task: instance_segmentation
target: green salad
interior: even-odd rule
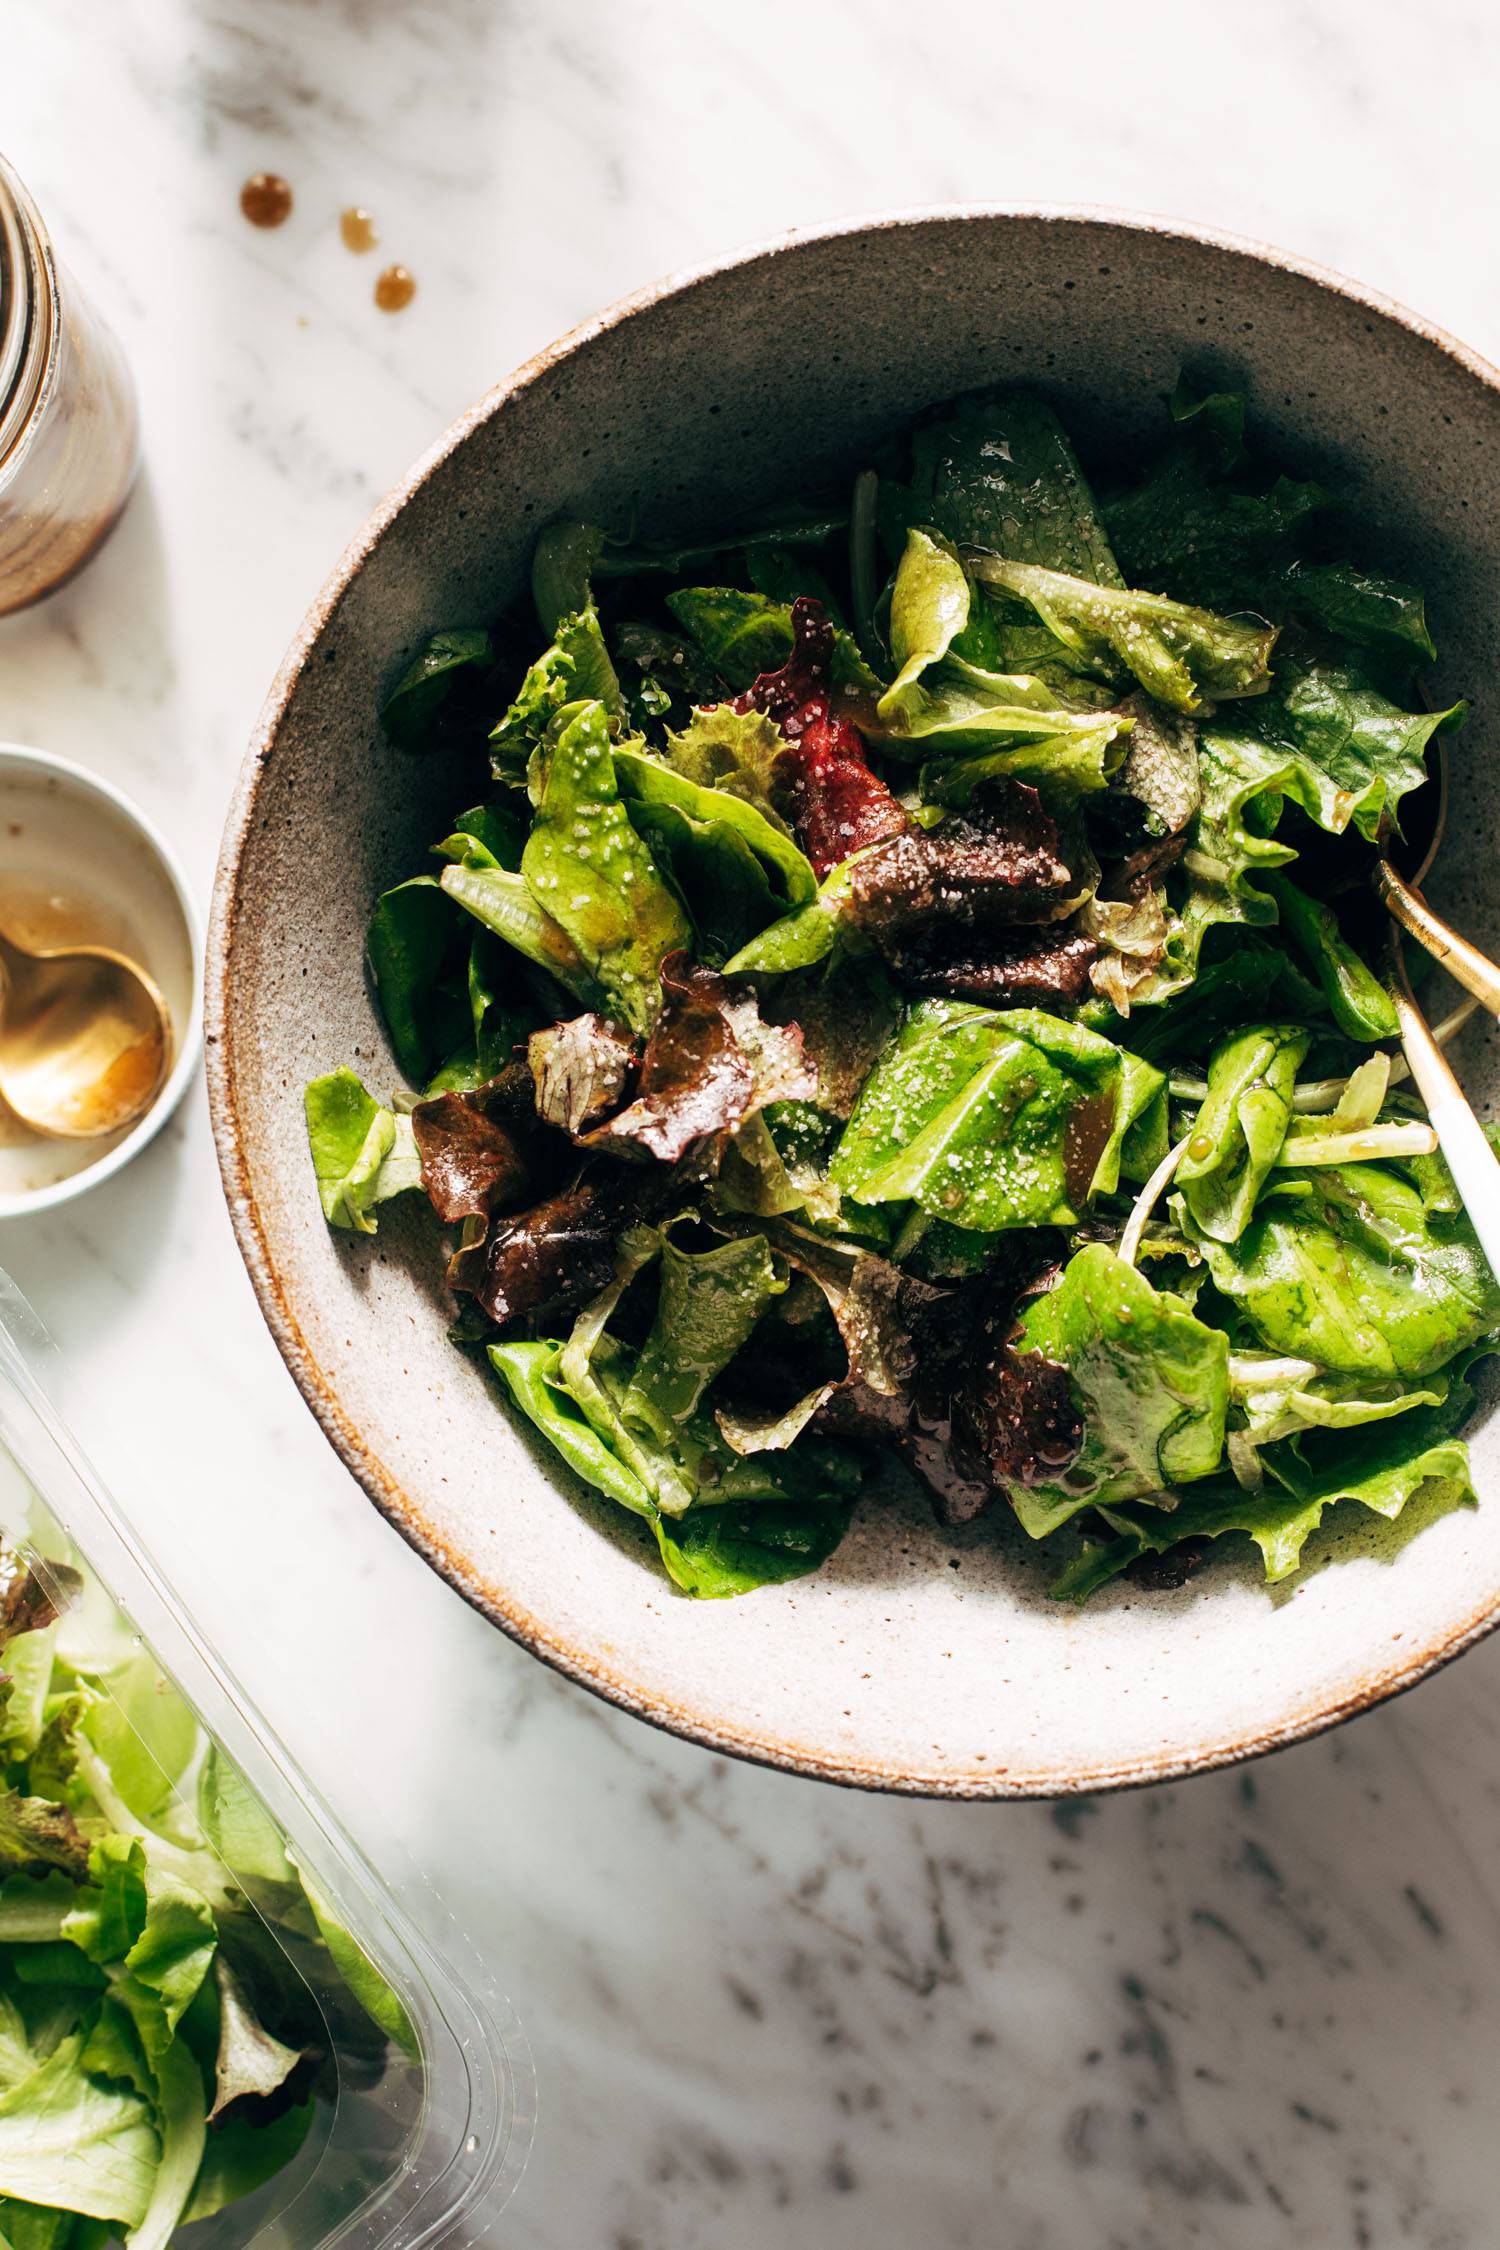
[[[641,545],[622,527],[556,522],[537,541],[528,614],[434,635],[399,677],[381,719],[401,749],[473,760],[474,781],[435,812],[432,860],[374,903],[368,961],[404,1087],[385,1103],[343,1068],[306,1088],[312,1159],[329,1224],[370,1235],[388,1198],[425,1193],[439,1224],[459,1346],[486,1354],[506,1395],[580,1478],[649,1526],[669,1577],[689,1595],[732,1595],[816,1569],[839,1543],[872,1467],[898,1457],[952,1525],[996,1509],[1053,1552],[1057,1595],[1080,1600],[1116,1576],[1177,1585],[1217,1538],[1247,1535],[1280,1580],[1333,1502],[1382,1515],[1466,1499],[1470,1369],[1500,1331],[1500,1294],[1404,1073],[1368,874],[1464,707],[1436,708],[1421,679],[1435,655],[1419,591],[1384,573],[1329,490],[1277,471],[1249,443],[1242,399],[1179,384],[1154,458],[1083,467],[1055,411],[1034,395],[986,391],[924,416],[827,507],[805,501],[689,545]]]
[[[210,2216],[260,2187],[290,2163],[352,2074],[377,2081],[391,2052],[412,2050],[413,2034],[399,2000],[336,1919],[266,1813],[117,1614],[71,1565],[0,1551],[0,2243],[12,2250],[162,2250],[181,2225]]]

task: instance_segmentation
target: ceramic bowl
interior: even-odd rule
[[[157,1097],[134,1126],[88,1141],[50,1139],[29,1130],[0,1106],[0,1219],[31,1215],[70,1200],[118,1172],[152,1139],[171,1115],[197,1068],[202,1043],[198,1004],[200,955],[197,921],[184,875],[166,840],[135,804],[106,780],[65,759],[18,744],[0,744],[0,910],[5,930],[25,945],[100,944],[123,951],[148,971],[166,1002],[173,1029],[173,1060]]]
[[[466,1597],[536,1654],[628,1710],[723,1750],[849,1783],[954,1797],[1052,1794],[1182,1774],[1286,1743],[1378,1701],[1458,1652],[1500,1617],[1500,1425],[1476,1434],[1480,1507],[1449,1514],[1397,1548],[1352,1525],[1319,1542],[1347,1558],[1274,1597],[1241,1565],[1217,1561],[1175,1595],[1119,1588],[1079,1611],[1049,1603],[1037,1554],[994,1519],[950,1535],[894,1480],[864,1502],[845,1546],[815,1578],[727,1603],[674,1598],[619,1513],[592,1501],[502,1408],[487,1378],[452,1348],[428,1213],[394,1208],[370,1245],[323,1227],[306,1152],[299,1095],[306,1077],[350,1061],[381,1088],[397,1082],[361,963],[364,922],[374,893],[419,865],[460,780],[390,749],[375,726],[381,695],[433,627],[487,621],[522,588],[535,531],[559,513],[662,534],[715,524],[863,460],[870,445],[928,404],[1000,378],[1044,388],[1087,450],[1146,441],[1180,369],[1247,385],[1258,427],[1294,472],[1323,474],[1378,533],[1391,566],[1425,586],[1444,659],[1440,688],[1474,695],[1481,717],[1455,750],[1457,806],[1437,893],[1491,951],[1500,935],[1495,770],[1480,756],[1484,711],[1497,693],[1494,621],[1500,606],[1500,376],[1416,318],[1344,281],[1259,247],[1111,215],[961,210],[914,215],[778,243],[628,300],[534,359],[454,424],[377,512],[320,593],[270,695],[227,826],[208,955],[209,1079],[223,1171],[241,1246],[268,1322],[315,1415],[379,1508]],[[1491,1057],[1469,1054],[1470,1084],[1485,1090]]]

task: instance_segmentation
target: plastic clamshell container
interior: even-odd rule
[[[62,1614],[70,1664],[107,1698],[124,1653],[135,1690],[113,1702],[111,1721],[131,1730],[133,1751],[156,1767],[166,1797],[190,1826],[203,1757],[226,1764],[270,1817],[323,1921],[335,1924],[398,2000],[406,2037],[385,2036],[351,2000],[348,1983],[325,1946],[291,1940],[273,1919],[261,1916],[287,1975],[324,2020],[328,2053],[307,2138],[284,2170],[223,2210],[180,2227],[175,2239],[208,2250],[317,2250],[336,2243],[358,2250],[402,2250],[482,2237],[515,2187],[530,2147],[534,2084],[526,2040],[481,1957],[455,1927],[434,1948],[212,1652],[92,1467],[58,1410],[69,1394],[65,1363],[21,1291],[0,1271],[0,1540],[23,1553],[49,1593],[67,1568],[84,1581]],[[158,1668],[165,1693],[179,1696],[201,1730],[196,1755],[173,1776],[165,1771],[137,1725],[140,1665]],[[236,1911],[255,1912],[256,1869],[235,1866],[232,1844],[215,1854],[245,1901]],[[381,1841],[381,1857],[401,1861],[401,1847]],[[406,1864],[402,1885],[422,1880]]]

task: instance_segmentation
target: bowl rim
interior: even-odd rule
[[[465,1558],[449,1549],[353,1424],[305,1338],[270,1255],[240,1131],[229,1019],[230,953],[242,863],[251,832],[258,782],[299,677],[330,618],[374,548],[431,474],[486,421],[589,343],[657,303],[806,244],[954,223],[1031,222],[1103,226],[1192,244],[1270,266],[1384,318],[1439,351],[1500,397],[1500,369],[1442,327],[1385,294],[1330,268],[1259,239],[1153,212],[1096,204],[951,202],[878,211],[763,237],[730,253],[678,269],[618,298],[529,357],[457,416],[381,499],[347,545],[312,601],[266,696],[227,808],[205,948],[204,1025],[210,1115],[224,1191],[239,1248],[264,1319],[298,1389],[338,1455],[382,1514],[450,1585],[518,1645],[609,1704],[707,1749],[802,1776],[895,1795],[978,1801],[1048,1799],[1145,1786],[1227,1767],[1316,1736],[1418,1684],[1500,1625],[1500,1604],[1485,1603],[1439,1638],[1366,1675],[1335,1702],[1318,1701],[1265,1728],[1178,1752],[1165,1751],[1061,1774],[935,1770],[831,1753],[711,1720],[625,1677],[593,1650],[574,1645],[543,1619],[477,1581]]]
[[[205,963],[204,929],[181,862],[161,830],[137,803],[109,779],[69,758],[16,741],[0,739],[0,787],[7,773],[31,772],[50,775],[103,801],[122,817],[148,847],[180,912],[189,944],[193,1001],[186,1025],[174,1027],[177,1048],[169,1074],[147,1111],[112,1150],[45,1188],[0,1195],[0,1221],[24,1218],[57,1208],[108,1180],[130,1163],[162,1129],[182,1099],[199,1066],[203,1041],[202,989]]]

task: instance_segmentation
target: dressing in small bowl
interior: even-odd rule
[[[147,818],[111,785],[69,761],[21,745],[0,743],[0,928],[27,950],[96,945],[118,950],[140,966],[161,991],[172,1023],[172,1062],[155,1099],[134,1123],[108,1136],[86,1139],[53,1139],[34,1132],[0,1102],[0,1220],[53,1207],[112,1175],[155,1135],[171,1113],[196,1068],[201,1036],[197,1011],[199,949],[195,918],[184,877],[169,847]]]

